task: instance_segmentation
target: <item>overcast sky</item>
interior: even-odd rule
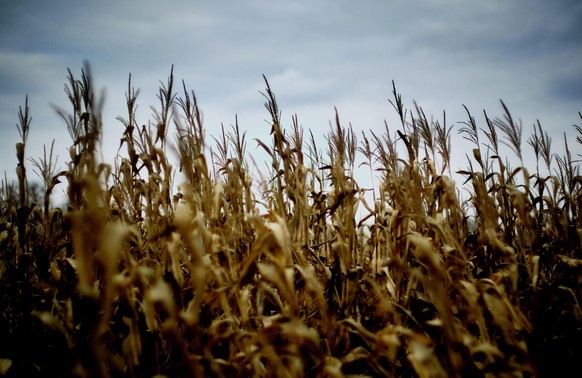
[[[145,124],[151,117],[150,105],[156,105],[155,95],[160,80],[165,81],[174,63],[176,79],[183,79],[197,94],[209,135],[217,133],[221,123],[228,127],[238,114],[239,124],[252,137],[268,138],[269,126],[263,121],[268,117],[260,91],[265,89],[261,74],[265,74],[278,98],[285,126],[291,125],[291,116],[296,113],[301,124],[319,136],[327,131],[336,105],[343,125],[351,123],[359,136],[362,130],[382,131],[385,118],[394,132],[399,126],[389,102],[392,79],[409,107],[417,100],[427,114],[440,118],[446,109],[448,124],[466,120],[462,105],[468,106],[483,127],[483,108],[493,117],[503,115],[498,99],[503,99],[516,118],[521,118],[527,135],[537,118],[554,139],[554,152],[562,151],[564,131],[570,138],[570,146],[575,153],[581,153],[572,124],[582,125],[577,112],[582,111],[582,2],[577,0],[395,1],[60,1],[0,0],[0,172],[15,178],[18,109],[28,93],[33,118],[27,154],[35,159],[42,154],[42,145],[55,138],[62,169],[71,143],[64,122],[55,114],[52,104],[69,109],[63,89],[69,67],[78,76],[85,60],[89,60],[97,87],[105,90],[104,133],[106,158],[117,148],[123,129],[114,117],[126,114],[124,97],[130,72],[135,86],[140,88],[138,123]],[[457,134],[458,124],[453,131],[453,151],[472,148]],[[462,155],[455,160],[458,169],[467,167]],[[254,142],[249,142],[249,153],[256,153]]]

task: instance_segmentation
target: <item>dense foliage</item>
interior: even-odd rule
[[[173,72],[159,90],[159,103],[148,126],[139,126],[135,114],[139,92],[128,82],[127,114],[121,118],[119,155],[109,164],[98,159],[103,121],[89,70],[85,68],[78,79],[70,72],[65,88],[72,110],[60,112],[72,139],[65,171],[60,171],[51,149],[38,159],[26,157],[27,138],[31,127],[28,104],[19,113],[18,182],[2,182],[0,214],[0,376],[318,376],[339,377],[353,375],[400,377],[509,376],[559,375],[575,367],[582,352],[582,246],[582,180],[566,139],[564,156],[551,152],[551,139],[538,123],[523,147],[522,128],[502,103],[504,117],[492,119],[484,112],[485,126],[479,127],[471,113],[459,132],[474,148],[465,169],[457,172],[466,178],[468,200],[462,200],[452,179],[450,125],[428,120],[420,106],[409,112],[393,85],[391,104],[401,120],[380,135],[370,132],[359,137],[336,116],[322,149],[310,132],[307,140],[296,116],[285,129],[273,91],[266,80],[265,105],[271,119],[270,140],[254,140],[267,159],[266,168],[253,173],[245,136],[236,124],[207,144],[196,97],[183,85],[176,90]],[[355,169],[368,166],[374,187],[361,187],[354,177]],[[51,197],[56,185],[66,188],[66,208],[53,207]],[[44,185],[40,195],[33,193],[27,159]],[[520,166],[512,169],[500,150],[502,143],[512,149]],[[521,148],[532,148],[537,161],[525,168]],[[179,164],[172,164],[170,155],[178,156]]]

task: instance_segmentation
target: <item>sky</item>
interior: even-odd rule
[[[452,126],[453,170],[467,167],[465,156],[473,147],[457,133],[466,117],[463,104],[473,113],[480,127],[484,127],[483,109],[493,118],[503,116],[499,100],[503,99],[515,118],[522,120],[525,136],[529,135],[537,119],[553,139],[553,152],[562,153],[564,133],[574,154],[582,153],[573,124],[582,125],[578,112],[582,111],[582,4],[577,0],[488,0],[350,1],[344,0],[300,1],[64,1],[0,0],[0,173],[15,179],[18,110],[28,94],[32,122],[26,155],[37,159],[54,138],[60,167],[64,170],[71,142],[65,125],[53,107],[69,108],[64,90],[68,67],[78,77],[85,61],[89,61],[97,89],[104,92],[104,158],[110,160],[118,147],[123,128],[114,118],[126,115],[125,96],[130,72],[133,86],[141,89],[137,123],[145,124],[152,119],[150,105],[157,105],[156,94],[160,81],[166,81],[173,64],[176,79],[183,80],[197,95],[208,135],[217,135],[222,124],[230,128],[237,115],[240,128],[249,132],[249,154],[261,154],[252,138],[268,139],[270,128],[262,94],[265,88],[263,73],[268,79],[281,108],[283,125],[290,128],[295,113],[304,129],[310,129],[322,143],[337,108],[342,125],[351,125],[359,137],[362,131],[382,133],[385,119],[393,134],[400,126],[389,102],[393,79],[407,107],[413,108],[415,100],[430,118],[441,119],[445,110],[448,124]],[[28,163],[29,177],[34,177]]]

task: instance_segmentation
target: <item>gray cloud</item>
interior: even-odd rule
[[[67,105],[63,89],[67,67],[78,73],[84,59],[91,61],[97,86],[106,88],[106,137],[116,146],[119,128],[114,116],[125,112],[123,103],[128,74],[132,73],[134,86],[143,88],[140,98],[140,122],[147,122],[159,82],[165,80],[173,63],[177,78],[184,78],[189,88],[197,92],[209,129],[216,130],[221,123],[230,124],[238,113],[242,128],[257,135],[262,132],[266,115],[259,90],[265,89],[261,74],[266,75],[277,95],[288,124],[292,113],[297,113],[304,126],[326,130],[336,104],[343,120],[362,130],[382,130],[382,118],[394,119],[388,100],[390,96],[391,80],[395,80],[409,106],[416,99],[428,113],[440,118],[445,108],[450,122],[464,120],[463,103],[478,115],[484,107],[492,114],[500,114],[499,98],[503,98],[517,117],[523,117],[525,126],[539,118],[553,125],[569,126],[579,110],[582,52],[581,7],[577,1],[489,1],[485,2],[425,1],[415,3],[362,1],[274,2],[261,1],[199,2],[179,1],[167,6],[154,1],[130,2],[4,2],[0,23],[0,99],[0,130],[11,139],[0,143],[2,151],[13,150],[17,107],[29,92],[33,105],[32,152],[57,136],[63,152],[68,141],[64,127],[49,104]],[[0,171],[13,171],[14,159],[6,158],[0,164]]]

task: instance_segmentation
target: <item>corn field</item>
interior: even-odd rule
[[[249,140],[237,123],[208,139],[195,93],[174,79],[173,69],[158,90],[158,105],[146,125],[135,116],[139,92],[128,79],[126,114],[119,116],[119,152],[110,162],[102,161],[99,153],[103,135],[102,105],[87,65],[78,78],[69,71],[65,89],[70,109],[58,111],[72,139],[62,171],[50,146],[41,153],[27,151],[27,137],[33,129],[27,101],[18,113],[17,181],[3,180],[0,195],[0,377],[177,377],[182,376],[239,377],[517,377],[562,376],[578,369],[582,350],[582,179],[578,155],[570,151],[582,143],[582,128],[576,125],[577,139],[560,141],[562,154],[553,153],[551,138],[538,122],[529,137],[502,102],[500,119],[484,113],[482,126],[466,108],[467,121],[456,131],[473,147],[464,169],[451,161],[451,125],[427,119],[421,107],[407,108],[393,83],[390,105],[399,119],[396,125],[386,123],[384,133],[356,133],[336,116],[322,146],[310,131],[304,131],[296,115],[286,126],[267,78],[263,95],[271,129],[266,128],[262,139]],[[359,186],[354,173],[359,168],[369,169],[373,187]],[[66,205],[53,206],[56,187],[65,192]],[[247,150],[250,144],[267,158],[257,162]],[[463,178],[466,191],[453,181],[453,173]],[[29,190],[40,177],[40,196]],[[524,164],[526,148],[536,157]],[[513,155],[510,160],[501,153],[508,147]]]

